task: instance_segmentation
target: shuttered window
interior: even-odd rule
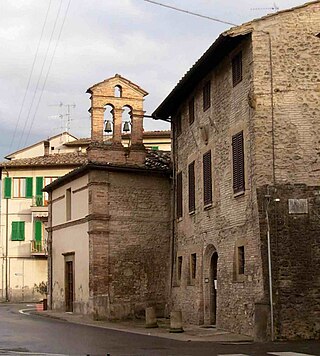
[[[232,145],[233,167],[233,189],[234,193],[236,193],[241,192],[245,190],[245,184],[244,161],[244,151],[243,130],[232,137]]]
[[[182,123],[181,114],[177,114],[175,118],[175,125],[176,137],[177,137],[181,134],[182,130]]]
[[[28,198],[32,198],[33,196],[33,178],[31,177],[27,177],[26,180],[26,193],[25,197]]]
[[[235,86],[242,81],[242,52],[240,52],[235,56],[233,57],[232,62],[232,73],[233,87]]]
[[[182,187],[182,172],[179,172],[177,175],[177,193],[176,197],[177,201],[176,200],[177,218],[178,218],[182,217],[183,213],[183,204]]]
[[[194,121],[195,117],[195,115],[194,98],[191,98],[189,102],[189,122],[190,126]]]
[[[5,177],[4,180],[4,198],[6,199],[10,199],[11,197],[12,185],[12,181],[10,177]]]
[[[239,246],[238,249],[238,271],[237,271],[239,275],[243,275],[245,271],[245,257],[244,246]]]
[[[203,192],[204,206],[208,205],[212,203],[212,179],[211,158],[211,151],[209,151],[203,155]]]
[[[203,90],[203,109],[204,111],[208,109],[211,105],[211,82],[209,81],[204,85]]]
[[[195,210],[195,163],[194,161],[188,165],[188,178],[189,204],[189,212],[194,212]]]
[[[16,222],[12,222],[11,240],[14,241],[24,241],[25,239],[25,222],[23,221],[20,221]]]
[[[42,191],[43,187],[43,177],[36,177],[36,205],[38,206],[42,206],[43,204],[43,195]]]

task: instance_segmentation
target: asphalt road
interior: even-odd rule
[[[258,343],[240,344],[228,344],[204,342],[181,342],[173,340],[129,333],[90,326],[75,324],[34,315],[26,315],[19,313],[19,310],[28,307],[24,304],[16,305],[0,304],[0,355],[46,355],[50,354],[71,355],[105,355],[116,356],[120,355],[131,356],[173,356],[177,355],[192,356],[237,355],[237,356],[250,355],[298,356],[311,355],[320,356],[320,342],[269,343],[263,344]]]

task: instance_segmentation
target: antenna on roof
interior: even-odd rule
[[[63,117],[66,117],[65,126],[65,131],[68,133],[70,129],[70,125],[72,120],[71,115],[71,108],[75,108],[77,106],[74,104],[65,104],[62,102],[58,103],[60,104],[54,105],[48,105],[51,106],[60,107],[60,108],[64,107],[67,109],[65,114],[60,113],[59,116],[61,119],[62,122]],[[63,130],[63,127],[61,127],[61,130]]]
[[[273,7],[259,8],[251,8],[249,9],[253,11],[262,10],[271,10],[275,12],[279,11],[279,8],[276,3],[273,3]]]

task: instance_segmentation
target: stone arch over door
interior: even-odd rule
[[[203,268],[203,275],[204,281],[203,285],[204,291],[204,325],[215,325],[217,320],[218,311],[217,307],[218,295],[217,283],[218,261],[218,253],[216,248],[213,244],[209,244],[206,248],[204,253]]]

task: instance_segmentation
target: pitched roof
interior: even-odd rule
[[[108,170],[115,171],[138,172],[143,173],[152,172],[155,174],[170,174],[172,168],[171,157],[171,153],[166,151],[159,151],[147,150],[147,153],[144,167],[136,165],[103,163],[98,163],[86,161],[82,166],[78,167],[65,175],[57,179],[42,190],[47,191],[51,191],[62,184],[72,181],[75,177],[80,176],[84,174],[91,169]]]
[[[40,156],[29,158],[18,159],[6,161],[0,163],[0,168],[9,167],[25,167],[54,166],[77,166],[83,164],[87,162],[87,157],[85,153],[77,152],[68,153],[52,154],[45,156]]]
[[[167,119],[174,114],[181,102],[187,98],[193,90],[195,85],[205,77],[222,59],[228,53],[239,44],[244,37],[249,35],[253,30],[254,24],[260,21],[299,9],[315,4],[320,3],[320,0],[315,0],[292,8],[279,11],[250,21],[239,26],[233,27],[219,35],[217,39],[189,70],[185,74],[169,94],[153,113],[152,116],[159,119],[163,120]]]
[[[100,82],[95,84],[89,88],[88,88],[86,92],[90,94],[92,94],[92,89],[115,78],[119,78],[122,81],[126,83],[130,86],[134,88],[145,96],[148,95],[148,92],[147,92],[139,86],[136,84],[118,74],[115,74],[115,76],[108,78]]]
[[[161,138],[170,137],[171,135],[171,131],[169,130],[158,130],[154,131],[144,131],[143,134],[143,138],[152,137]],[[80,146],[89,145],[91,142],[91,138],[81,138],[76,140],[64,143],[64,145],[69,147],[72,146]],[[128,133],[124,133],[126,134],[122,134],[122,138],[129,138],[131,135]]]

